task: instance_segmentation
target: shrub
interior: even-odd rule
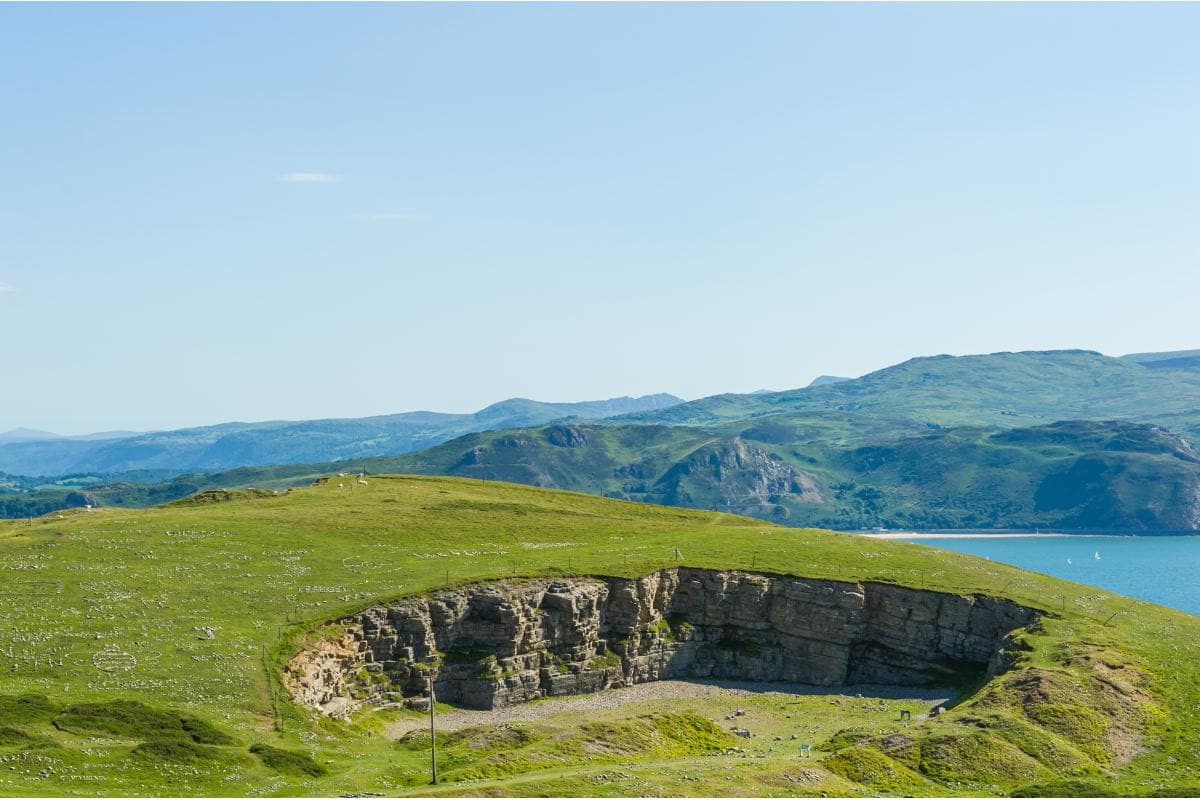
[[[235,740],[203,720],[180,712],[158,710],[137,701],[118,700],[105,703],[78,704],[67,707],[52,723],[61,730],[76,733],[98,734],[122,738],[161,740],[169,738],[188,739],[198,743],[216,745],[232,744]]]
[[[264,765],[277,772],[285,775],[319,777],[326,774],[327,770],[305,753],[283,749],[259,743],[250,747],[249,751],[257,756]]]
[[[133,749],[132,755],[150,760],[177,763],[196,763],[210,761],[221,755],[221,751],[216,748],[199,744],[183,739],[165,739],[141,743]]]
[[[53,718],[62,709],[43,695],[29,693],[18,695],[0,695],[0,723],[17,724],[41,722],[46,722]]]
[[[34,743],[34,738],[24,731],[14,727],[2,726],[0,729],[0,747],[28,747]]]

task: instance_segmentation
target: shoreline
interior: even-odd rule
[[[1142,533],[1090,532],[1073,533],[1053,532],[1038,533],[1013,531],[1009,530],[992,532],[982,531],[908,531],[890,530],[882,532],[860,531],[841,531],[864,538],[893,539],[1001,539],[1011,538],[1032,539],[1143,539],[1170,538],[1200,538],[1200,532]]]
[[[889,531],[887,532],[855,532],[854,535],[870,538],[887,539],[936,539],[959,538],[997,538],[1032,538],[1043,539],[1066,538],[1083,538],[1101,536],[1128,538],[1126,534],[1083,534],[998,532],[994,533],[976,532],[917,532]]]

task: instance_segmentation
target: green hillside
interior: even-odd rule
[[[121,473],[150,470],[175,473],[220,471],[244,466],[303,463],[401,453],[424,448],[472,431],[542,424],[564,418],[598,419],[629,412],[661,409],[682,401],[669,394],[656,394],[636,398],[626,397],[574,403],[548,403],[519,398],[502,401],[470,414],[415,412],[363,418],[235,423],[131,435],[106,434],[104,438],[84,437],[31,438],[29,433],[0,440],[0,471],[29,476],[55,476],[73,473]]]
[[[1128,423],[1067,422],[1005,431],[971,428],[947,429],[884,444],[856,448],[842,455],[846,481],[838,490],[842,497],[854,497],[857,501],[835,513],[889,527],[998,528],[1042,528],[1096,530],[1190,531],[1200,529],[1200,454],[1186,441],[1158,428]],[[825,524],[837,524],[837,515]]]
[[[0,494],[0,512],[12,517],[34,515],[65,506],[145,507],[210,489],[253,487],[278,490],[301,485],[338,471],[399,472],[458,476],[572,490],[643,502],[738,513],[787,524],[838,528],[1001,529],[1005,528],[1166,532],[1200,530],[1200,454],[1186,440],[1154,426],[1117,422],[1068,422],[1010,430],[972,427],[936,429],[875,419],[875,426],[857,425],[850,416],[782,414],[705,429],[641,425],[619,426],[568,424],[472,434],[415,454],[326,464],[249,468],[203,476],[180,476],[163,482],[57,486]]]
[[[707,426],[771,414],[833,411],[864,416],[895,418],[945,426],[979,425],[1020,427],[1073,419],[1122,420],[1153,423],[1190,436],[1200,435],[1200,370],[1154,369],[1133,359],[1108,357],[1091,351],[1049,351],[917,358],[849,381],[769,394],[719,395],[661,410],[614,418],[614,425],[632,422]]]
[[[566,408],[513,400],[440,428],[430,448],[406,454],[418,444],[370,429],[347,432],[346,425],[380,425],[384,419],[330,422],[339,433],[321,434],[322,421],[224,434],[181,462],[173,444],[118,440],[92,444],[113,451],[131,447],[140,455],[121,464],[196,463],[261,463],[273,453],[275,466],[188,470],[188,474],[90,472],[58,478],[11,478],[0,489],[0,516],[31,516],[74,505],[143,507],[211,488],[245,487],[288,488],[340,470],[392,471],[466,476],[577,490],[620,498],[740,513],[789,524],[835,527],[1040,528],[1169,531],[1197,528],[1197,471],[1188,442],[1200,435],[1200,371],[1186,367],[1192,351],[1112,358],[1088,351],[1050,351],[915,359],[862,377],[785,392],[718,396],[635,414],[542,426]],[[572,409],[598,415],[615,413],[625,401]],[[34,446],[42,443],[15,442],[0,449]],[[164,442],[187,432],[161,434]],[[1005,437],[1002,430],[1028,432]]]
[[[953,428],[898,434],[898,429],[882,423],[879,431],[839,427],[837,418],[779,415],[763,420],[727,424],[708,429],[648,427],[566,426],[477,434],[410,456],[363,463],[363,468],[456,475],[576,490],[641,501],[734,512],[791,524],[847,528],[877,527],[950,528],[1031,528],[1181,531],[1200,529],[1200,454],[1181,438],[1152,426],[1119,423],[1073,422],[1010,430]]]
[[[513,485],[440,478],[375,476],[366,483],[332,480],[284,494],[229,494],[148,510],[79,511],[0,525],[0,563],[6,571],[0,597],[5,623],[0,675],[0,795],[337,795],[356,792],[423,793],[428,752],[412,736],[393,743],[383,728],[422,718],[409,711],[361,711],[350,722],[332,722],[292,705],[278,684],[280,666],[321,623],[377,602],[450,584],[510,576],[581,574],[638,576],[676,563],[676,548],[687,565],[1000,595],[1045,611],[1048,616],[1021,636],[1014,670],[975,687],[944,715],[905,727],[883,701],[830,694],[798,697],[790,708],[750,699],[745,705],[767,731],[796,730],[799,714],[816,750],[811,760],[798,762],[794,744],[764,736],[744,744],[707,721],[729,705],[687,701],[668,713],[652,703],[591,717],[558,717],[500,728],[466,728],[442,741],[446,794],[796,794],[873,795],[1084,794],[1195,795],[1200,787],[1200,618],[947,551],[806,529],[784,528],[736,517],[629,503]]]

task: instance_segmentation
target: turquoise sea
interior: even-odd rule
[[[934,538],[914,538],[909,541],[971,554],[1076,582],[1094,585],[1122,594],[1172,607],[1194,614],[1200,614],[1200,536],[1106,536],[1076,535],[1061,538],[1041,537],[959,537],[948,535]]]

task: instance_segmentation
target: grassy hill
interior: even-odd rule
[[[614,424],[641,423],[707,426],[779,413],[832,412],[905,420],[941,426],[988,426],[1021,427],[1075,419],[1150,422],[1186,435],[1200,436],[1200,371],[1183,369],[1156,369],[1131,358],[1115,358],[1088,351],[1049,351],[917,358],[850,381],[767,394],[714,396],[658,411],[637,413],[613,419]]]
[[[787,524],[841,528],[1037,528],[1066,530],[1183,531],[1200,529],[1200,454],[1185,440],[1157,427],[1130,423],[1078,421],[1015,429],[939,428],[875,419],[870,427],[845,414],[804,415],[784,414],[703,429],[678,426],[567,424],[471,434],[418,453],[327,464],[248,468],[201,476],[181,476],[154,483],[114,482],[87,486],[82,476],[69,485],[0,493],[0,514],[30,516],[66,506],[145,507],[210,489],[241,487],[286,489],[338,471],[395,472],[449,475],[565,489],[651,503],[733,512]]]
[[[564,418],[598,419],[623,413],[659,409],[682,401],[665,393],[634,398],[626,397],[575,403],[547,403],[524,399],[509,399],[471,414],[417,412],[353,419],[236,423],[125,436],[108,434],[102,439],[83,437],[45,439],[19,435],[8,441],[0,440],[0,471],[29,476],[52,476],[86,472],[107,474],[151,470],[179,473],[226,470],[244,466],[305,463],[400,453],[421,449],[472,431],[542,424]]]
[[[790,524],[836,527],[1029,528],[1136,530],[1192,530],[1200,528],[1200,454],[1185,440],[1153,426],[1116,422],[1072,422],[1010,430],[976,428],[910,429],[906,436],[884,422],[878,431],[838,426],[839,418],[780,415],[763,420],[725,424],[710,429],[557,425],[544,428],[477,434],[410,456],[363,463],[364,468],[457,475],[584,491],[627,499],[740,513]]]
[[[465,730],[444,739],[444,794],[877,794],[966,795],[1024,793],[1195,795],[1200,786],[1200,618],[959,554],[903,543],[777,526],[738,517],[629,503],[507,484],[427,477],[376,477],[341,489],[336,479],[285,494],[235,492],[152,509],[79,511],[0,525],[0,611],[6,619],[0,666],[0,787],[2,795],[336,795],[356,792],[423,793],[428,754],[416,740],[390,741],[382,731],[416,712],[364,711],[345,724],[313,716],[279,692],[280,665],[324,622],[384,600],[463,582],[512,576],[579,574],[638,576],[674,564],[676,547],[693,567],[750,569],[817,579],[869,580],[958,593],[984,592],[1043,609],[1048,616],[1021,637],[1015,669],[976,688],[944,715],[906,728],[872,699],[816,695],[798,698],[786,713],[763,700],[746,706],[794,730],[801,716],[816,755],[806,762],[769,736],[743,744],[706,720],[725,706],[684,705],[673,714],[646,706],[598,717]]]

